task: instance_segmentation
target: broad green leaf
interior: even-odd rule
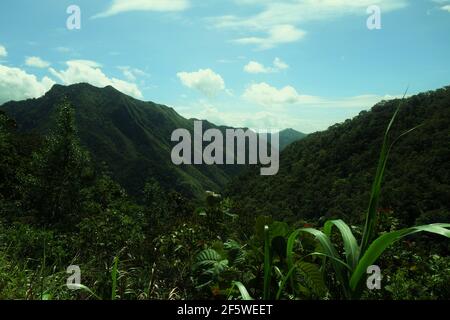
[[[296,270],[300,273],[307,283],[308,285],[316,295],[320,297],[326,295],[327,289],[323,277],[322,273],[320,272],[319,268],[316,264],[300,261],[295,265],[297,266]]]
[[[432,225],[427,225],[408,228],[384,234],[375,240],[368,248],[366,252],[362,257],[350,280],[350,287],[352,291],[357,290],[361,282],[363,276],[366,272],[368,267],[373,264],[379,257],[390,245],[404,237],[413,234],[420,232],[428,232],[444,236],[450,239],[450,231],[446,228],[450,228],[450,224],[430,224]]]
[[[275,253],[282,259],[286,258],[286,241],[285,237],[280,236],[276,236],[278,237],[273,238],[271,242],[272,249],[273,253]]]
[[[331,242],[328,236],[323,232],[313,228],[302,228],[293,232],[290,236],[288,240],[287,251],[287,258],[288,268],[291,269],[294,264],[293,261],[293,250],[295,242],[298,236],[302,233],[307,233],[312,234],[321,245],[324,254],[331,258],[331,263],[336,274],[337,279],[340,283],[346,296],[349,297],[350,293],[347,286],[347,276],[342,267],[347,264],[341,260],[337,252]]]
[[[346,257],[347,265],[353,270],[357,266],[359,258],[360,253],[358,244],[349,226],[343,221],[339,219],[340,220],[335,220],[327,221],[324,226],[324,233],[329,237],[331,237],[332,229],[335,225],[339,230],[342,236]]]
[[[192,267],[194,271],[201,269],[207,269],[203,271],[206,273],[210,272],[211,273],[219,273],[223,271],[228,265],[228,260],[223,258],[216,250],[212,249],[205,249],[199,253],[196,257],[196,262]]]
[[[275,221],[270,224],[268,224],[269,228],[269,233],[270,241],[275,238],[278,237],[285,237],[288,235],[289,231],[289,227],[287,223],[278,221]]]
[[[41,299],[46,301],[51,300],[52,300],[53,297],[51,293],[46,293],[42,295]]]

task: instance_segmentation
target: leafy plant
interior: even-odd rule
[[[193,272],[200,272],[200,277],[202,283],[196,287],[199,288],[206,286],[214,282],[217,282],[220,274],[228,268],[228,260],[215,250],[213,249],[205,249],[199,253],[196,257],[196,261],[193,267]]]
[[[275,221],[268,225],[264,225],[264,260],[263,293],[262,297],[264,301],[274,298],[277,300],[282,298],[283,291],[284,291],[288,281],[290,280],[294,291],[303,297],[324,297],[328,290],[323,280],[323,277],[317,265],[311,262],[300,260],[293,264],[288,264],[286,255],[287,245],[286,238],[289,233],[289,228],[287,224],[282,222]],[[278,289],[274,297],[272,294],[272,283],[275,278],[277,279]],[[266,217],[257,218],[257,227],[262,220],[271,221]]]
[[[312,228],[301,228],[296,230],[289,236],[287,248],[287,261],[289,270],[294,267],[294,245],[298,237],[302,234],[312,234],[320,244],[321,250],[312,254],[319,255],[324,257],[324,264],[328,258],[337,280],[341,287],[344,297],[348,299],[356,299],[361,297],[362,286],[363,282],[363,276],[366,272],[368,267],[377,261],[377,260],[390,245],[403,238],[410,235],[421,232],[426,232],[444,236],[450,239],[450,224],[443,223],[418,226],[385,233],[372,241],[375,235],[375,228],[377,220],[377,211],[383,178],[388,158],[391,150],[395,143],[403,136],[414,130],[415,128],[408,130],[395,139],[392,143],[388,144],[390,131],[400,109],[400,105],[393,116],[386,130],[380,156],[377,170],[373,184],[369,205],[366,215],[366,221],[361,241],[359,245],[349,226],[345,222],[339,219],[327,221],[323,227],[323,231]],[[331,239],[333,227],[337,228],[341,235],[344,247],[345,259],[342,259]]]

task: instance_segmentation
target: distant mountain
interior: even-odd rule
[[[280,169],[277,176],[260,176],[258,168],[252,168],[235,179],[229,188],[228,192],[236,202],[237,213],[244,215],[276,214],[279,218],[296,220],[303,218],[316,220],[322,217],[343,217],[349,219],[358,219],[366,209],[385,130],[400,100],[381,102],[369,111],[363,111],[355,118],[333,126],[323,132],[314,133],[288,146],[281,154]],[[419,218],[424,222],[432,222],[436,220],[450,221],[450,86],[433,92],[418,94],[405,100],[395,123],[391,138],[395,138],[403,132],[418,125],[424,125],[402,138],[395,146],[388,163],[385,181],[383,185],[381,205],[386,212],[393,211],[401,221],[408,224]]]
[[[9,115],[15,119],[21,131],[46,134],[53,125],[56,107],[63,99],[67,99],[75,108],[76,121],[81,141],[90,152],[96,164],[106,163],[114,178],[132,194],[138,195],[146,181],[151,177],[157,179],[165,188],[177,190],[187,195],[200,195],[205,190],[219,190],[241,169],[236,166],[196,166],[190,165],[176,166],[172,164],[170,155],[173,144],[170,140],[172,132],[178,128],[185,128],[193,132],[193,120],[185,119],[169,107],[153,103],[137,100],[118,91],[112,87],[98,88],[85,83],[68,86],[56,85],[41,98],[15,102],[9,102],[0,107]],[[216,128],[223,131],[226,127],[218,127],[206,121],[202,124],[205,129]]]
[[[293,129],[289,128],[290,129],[286,129],[279,132],[280,146],[280,150],[284,150],[286,147],[292,143],[302,139],[308,136],[304,133],[297,131]]]

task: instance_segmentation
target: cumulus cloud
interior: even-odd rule
[[[255,61],[251,61],[246,65],[244,67],[244,71],[248,73],[258,74],[259,73],[269,73],[271,72],[271,68],[268,68],[261,64]]]
[[[181,72],[177,73],[178,78],[179,78],[183,85],[191,89],[195,89],[199,91],[208,97],[213,97],[217,95],[221,91],[225,90],[225,82],[221,76],[210,69],[201,69],[195,72]]]
[[[4,46],[0,45],[0,58],[5,57],[7,57],[7,53],[8,55],[6,48]]]
[[[287,64],[277,57],[275,59],[273,63],[273,67],[267,67],[262,64],[255,61],[251,61],[245,66],[244,67],[244,71],[248,73],[256,74],[261,73],[272,73],[287,69],[289,68],[289,65]]]
[[[45,94],[52,86],[55,82],[48,77],[44,77],[40,80],[34,75],[28,73],[18,68],[14,68],[0,65],[0,104],[12,100],[21,100],[29,98],[36,98]]]
[[[251,85],[244,91],[243,98],[248,101],[264,107],[279,107],[298,104],[303,103],[320,103],[320,98],[312,96],[304,95],[300,95],[294,87],[290,86],[286,86],[280,89],[274,87],[264,82],[260,83]]]
[[[181,11],[185,10],[189,8],[190,4],[189,0],[114,0],[108,8],[107,10],[96,15],[92,18],[99,18],[112,16],[123,12],[138,11],[145,11],[168,12]]]
[[[443,10],[449,12],[450,12],[450,5],[446,5],[442,7],[441,6],[441,10]]]
[[[30,57],[27,57],[25,61],[25,64],[28,66],[39,68],[48,68],[50,65],[50,63],[41,59],[41,58],[34,56]]]
[[[84,82],[86,82],[99,87],[104,87],[109,85],[124,93],[140,99],[144,97],[138,87],[135,83],[129,82],[115,78],[110,78],[105,75],[101,69],[101,65],[96,62],[88,60],[71,60],[66,62],[67,66],[67,69],[58,71],[52,68],[49,69],[51,73],[66,85]]]

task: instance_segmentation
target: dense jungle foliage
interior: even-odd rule
[[[264,178],[254,175],[253,169],[238,178],[227,190],[226,197],[208,191],[202,204],[162,184],[156,179],[148,178],[141,191],[131,197],[115,179],[107,165],[99,166],[80,141],[74,108],[67,101],[58,107],[55,124],[45,135],[17,130],[16,122],[4,113],[0,114],[0,299],[450,299],[449,216],[449,137],[450,88],[406,98],[383,143],[383,135],[400,101],[385,102],[349,121],[308,137],[288,147],[281,155],[281,169],[278,176]],[[379,265],[382,276],[380,289],[369,290],[366,285],[367,269],[371,265]],[[81,284],[67,288],[67,267],[80,266]],[[390,145],[400,134],[418,125],[423,125],[406,135],[390,150]],[[384,175],[387,183],[381,187]]]

